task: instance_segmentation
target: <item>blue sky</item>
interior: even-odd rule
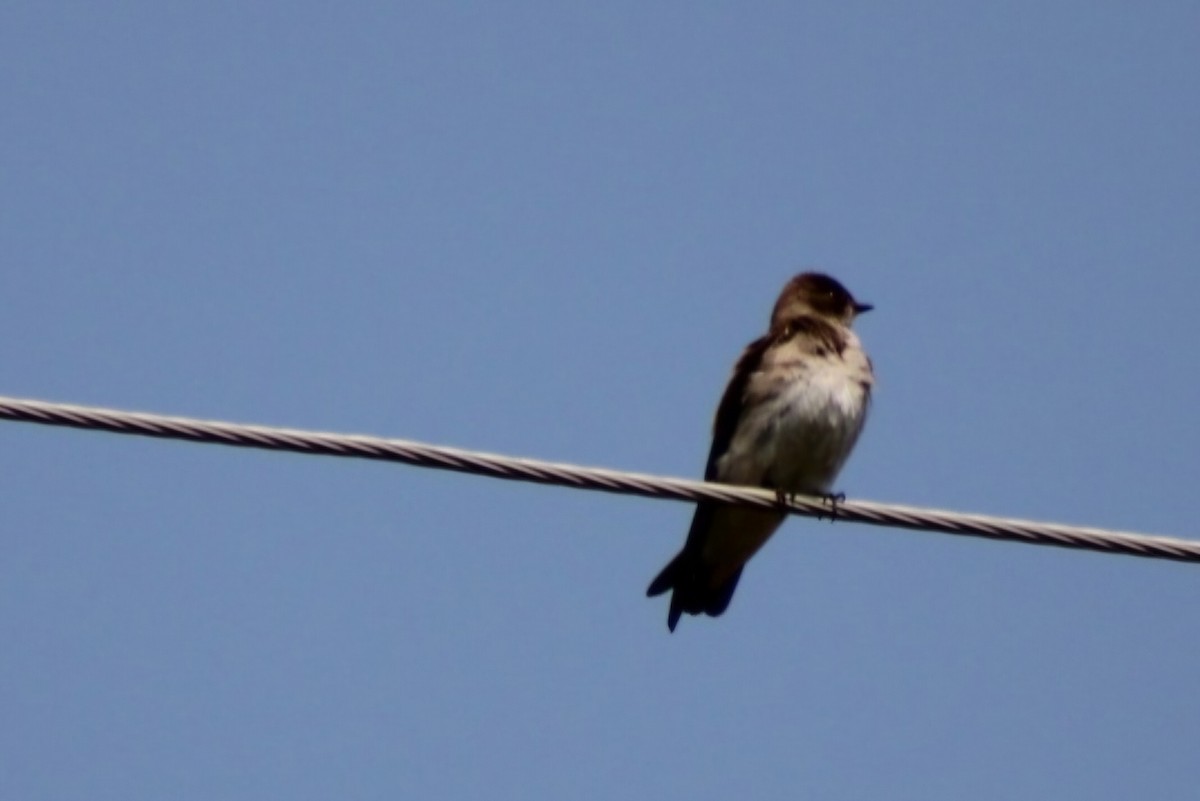
[[[777,290],[797,270],[820,266],[878,309],[859,324],[880,379],[871,422],[838,487],[855,497],[1197,538],[1200,238],[1200,12],[1189,2],[635,4],[10,3],[0,11],[0,288],[1,394],[213,418],[383,435],[645,472],[699,476],[714,406],[740,347],[761,333]],[[724,618],[686,619],[668,636],[665,600],[644,598],[645,585],[681,543],[692,512],[686,505],[517,484],[382,464],[264,453],[1,423],[0,794],[6,798],[815,798],[830,799],[1193,798],[1200,726],[1200,572],[1195,566],[793,519],[753,562]]]

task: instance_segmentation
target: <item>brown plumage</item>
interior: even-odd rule
[[[775,304],[767,334],[748,345],[736,364],[715,416],[712,445],[705,471],[706,480],[765,487],[784,492],[826,493],[852,448],[864,424],[872,380],[871,364],[850,327],[856,315],[872,308],[857,302],[836,279],[817,273],[802,273],[787,283]],[[784,513],[701,501],[697,507],[684,548],[651,583],[646,594],[654,596],[673,590],[667,622],[672,632],[683,613],[719,616],[728,607],[744,566],[783,521]]]

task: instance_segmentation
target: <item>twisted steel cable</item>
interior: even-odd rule
[[[779,509],[810,517],[831,517],[852,522],[1181,561],[1200,562],[1200,542],[1132,533],[851,500],[838,500],[834,510],[829,499],[799,495],[783,500],[768,490],[532,460],[424,444],[403,440],[241,424],[4,397],[0,395],[0,419],[233,446],[381,460],[516,480],[632,495],[688,501],[708,500],[753,507]]]

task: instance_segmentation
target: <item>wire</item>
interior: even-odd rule
[[[4,397],[0,395],[0,419],[233,446],[388,461],[508,479],[623,494],[688,501],[711,501],[785,511],[810,517],[829,518],[834,511],[838,520],[868,524],[1181,561],[1200,562],[1200,542],[1132,533],[951,512],[863,501],[839,500],[833,510],[830,499],[800,495],[782,501],[768,490],[510,457],[401,440],[232,423]]]

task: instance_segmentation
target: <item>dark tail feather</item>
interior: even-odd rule
[[[742,573],[742,568],[741,567],[719,588],[708,592],[704,612],[710,616],[717,617],[724,613],[730,603]]]
[[[655,597],[662,594],[676,586],[678,573],[679,574],[684,553],[680,552],[662,569],[656,578],[652,581],[647,590],[647,597]]]
[[[668,628],[672,633],[684,612],[695,615],[704,614],[714,617],[721,615],[727,608],[732,598],[741,574],[740,568],[720,587],[713,589],[707,587],[702,572],[685,560],[685,550],[671,560],[651,583],[647,590],[647,597],[654,597],[673,589],[668,615]]]
[[[674,592],[671,598],[668,615],[668,627],[670,632],[673,633],[680,619],[683,612],[680,593]]]

